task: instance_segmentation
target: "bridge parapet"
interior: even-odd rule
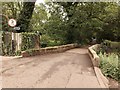
[[[101,87],[102,88],[106,88],[106,89],[109,88],[109,82],[107,78],[103,75],[99,67],[100,62],[100,58],[97,54],[96,51],[99,50],[100,46],[100,44],[96,44],[88,48],[88,53],[90,57],[93,64],[93,67],[96,75],[99,83]],[[108,89],[108,90],[109,90],[110,89]]]
[[[63,52],[67,50],[72,49],[78,46],[76,45],[78,44],[68,44],[66,45],[56,46],[43,48],[37,49],[33,49],[27,50],[22,52],[22,57],[27,57],[31,56],[40,55],[51,53],[54,53]]]
[[[100,44],[96,44],[88,48],[89,55],[92,61],[94,66],[99,67],[100,59],[96,52],[100,47]]]

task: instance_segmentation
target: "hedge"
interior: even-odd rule
[[[23,33],[22,34],[22,43],[21,50],[24,51],[29,49],[33,49],[35,45],[35,42],[34,41],[36,40],[36,36],[39,34],[35,33],[31,33],[25,32]]]

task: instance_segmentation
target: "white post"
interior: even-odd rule
[[[15,37],[16,35],[16,45],[17,43],[16,47],[16,51],[19,50],[21,50],[21,33],[16,33]]]
[[[12,31],[12,40],[14,40],[14,33]]]

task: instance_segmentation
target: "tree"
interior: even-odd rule
[[[45,25],[47,20],[48,20],[46,9],[44,5],[42,4],[38,4],[40,5],[36,5],[34,10],[33,13],[31,20],[30,25],[33,31],[40,31],[41,33],[45,33],[44,26]]]
[[[30,19],[31,21],[33,11],[35,6],[35,2],[24,2],[23,4],[23,8],[20,13],[17,23],[17,27],[18,25],[21,29],[20,32],[31,31],[29,27]],[[18,30],[18,32],[19,32],[19,31]]]
[[[64,7],[64,10],[67,14],[66,18],[68,18],[67,23],[68,28],[67,31],[66,36],[66,40],[68,40],[68,43],[79,42],[79,43],[86,42],[90,42],[92,37],[96,37],[99,43],[100,41],[107,39],[112,40],[116,40],[116,39],[118,35],[117,33],[114,33],[120,31],[117,28],[117,24],[118,18],[117,20],[118,7],[116,3],[102,2],[85,2],[87,3],[82,2],[78,3],[77,1],[76,3],[70,2],[65,3],[61,2],[63,3],[58,3]],[[112,36],[114,37],[111,37]]]
[[[23,2],[8,2],[10,3],[6,2],[3,2],[2,5],[2,22],[3,22],[2,26],[2,30],[6,31],[10,31],[14,30],[10,27],[9,27],[8,23],[8,19],[13,18],[17,20],[19,16],[20,11],[21,11],[23,6]],[[7,21],[6,19],[5,16],[6,17],[8,17]]]

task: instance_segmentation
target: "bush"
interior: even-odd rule
[[[43,48],[47,47],[47,42],[41,42],[41,48]]]
[[[48,41],[49,43],[50,37],[47,35],[42,35],[40,41],[42,42],[40,43],[42,48],[43,48],[48,46]]]
[[[21,55],[21,51],[19,50],[15,52],[15,54],[16,56],[20,56]]]
[[[40,42],[41,40],[41,47],[45,48],[44,47],[54,46],[63,45],[64,43],[59,40],[55,40],[51,38],[51,37],[46,35],[42,35],[41,38]]]
[[[26,32],[24,33],[22,33],[22,45],[21,50],[23,51],[34,48],[35,44],[36,36],[38,34],[34,33],[30,33]]]
[[[120,51],[120,42],[114,42],[116,41],[112,42],[114,41],[105,40],[104,43],[108,48],[115,49],[119,49]]]
[[[118,64],[119,64],[118,59],[118,55],[113,53],[109,54],[104,54],[100,53],[99,55],[101,60],[100,65],[100,67],[104,75],[108,77],[112,78],[119,81],[120,83],[120,74]]]
[[[57,46],[61,45],[61,42],[60,41],[50,40],[49,39],[48,46]]]
[[[101,42],[101,47],[99,51],[99,52],[106,53],[112,53],[113,52],[119,54],[120,52],[120,42],[115,42],[107,40],[105,40],[102,44]]]

